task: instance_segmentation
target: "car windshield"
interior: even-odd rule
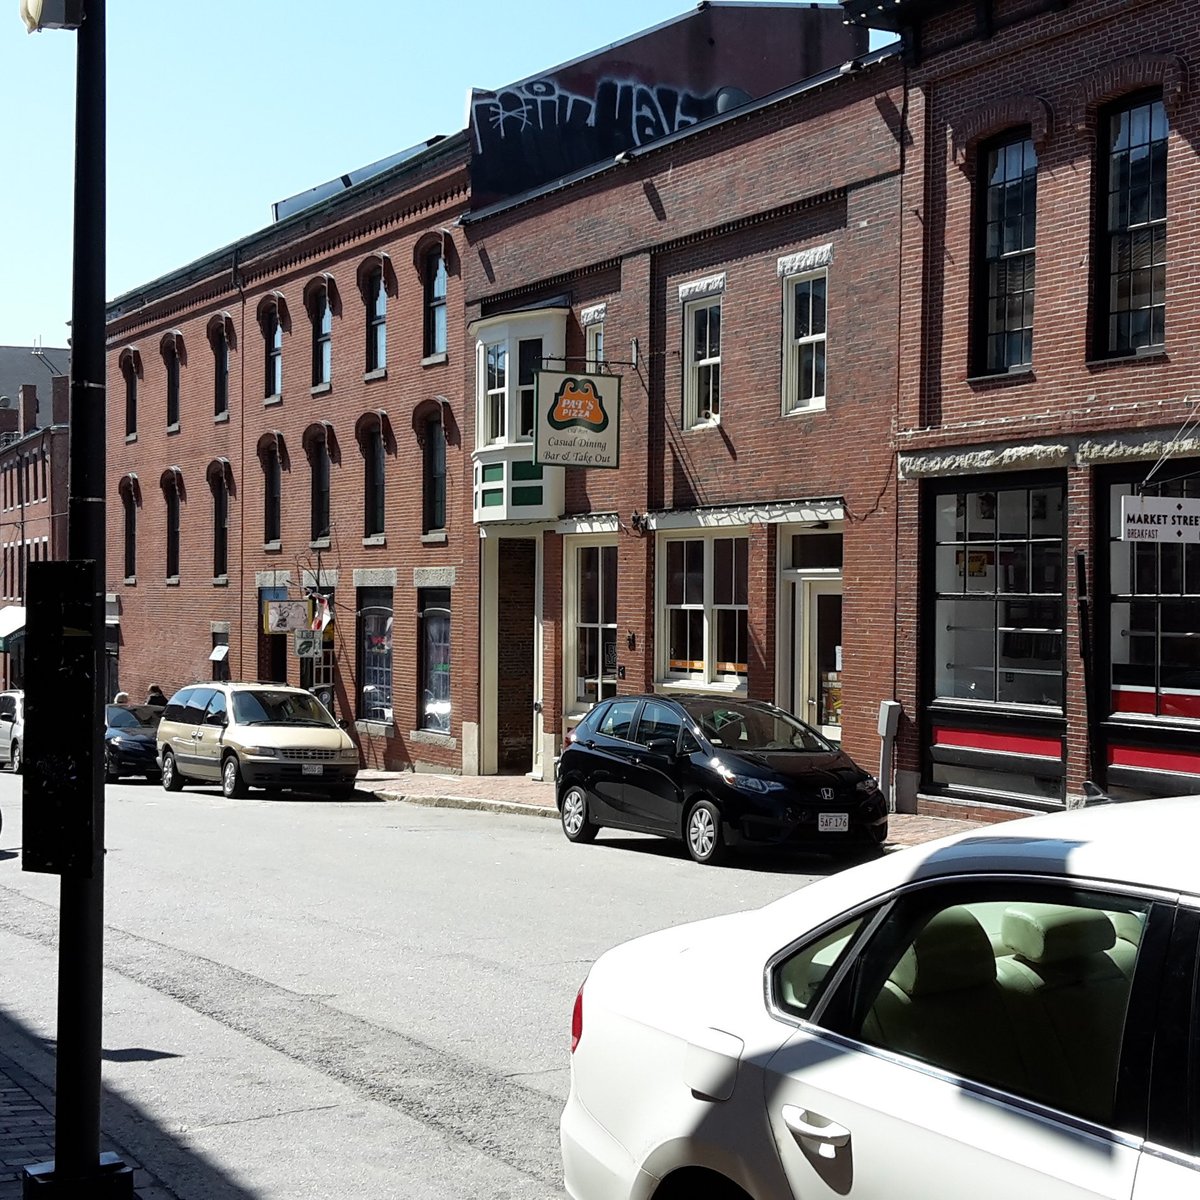
[[[235,723],[246,725],[283,724],[306,725],[318,725],[324,727],[336,727],[335,723],[320,701],[308,693],[291,691],[235,690],[232,697],[232,704]]]
[[[835,748],[810,727],[782,710],[728,700],[687,701],[685,706],[706,737],[714,746],[725,747],[735,751],[772,752],[830,752]]]
[[[161,720],[163,709],[157,706],[135,706],[109,705],[106,711],[107,725],[112,728],[134,728],[154,730]]]

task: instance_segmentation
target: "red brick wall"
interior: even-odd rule
[[[527,771],[531,765],[534,691],[534,615],[537,545],[533,538],[505,538],[502,543],[499,559],[497,673],[498,681],[497,764],[500,771]]]

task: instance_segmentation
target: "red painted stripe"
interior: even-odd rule
[[[1171,751],[1110,745],[1108,749],[1108,761],[1110,765],[1134,767],[1200,775],[1200,752],[1178,751]]]
[[[975,730],[934,727],[933,734],[935,744],[979,750],[1034,755],[1060,759],[1062,754],[1061,740],[1051,736],[1014,735]]]
[[[1148,715],[1155,715],[1155,695],[1152,689],[1142,689],[1116,688],[1111,693],[1112,712]],[[1192,692],[1179,692],[1164,690],[1161,697],[1161,708],[1158,715],[1169,717],[1200,718],[1200,694]]]
[[[1125,689],[1113,689],[1111,696],[1112,712],[1120,713],[1155,714],[1155,695],[1152,690],[1136,691]]]

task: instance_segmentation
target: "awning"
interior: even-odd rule
[[[219,644],[213,648],[208,660],[215,662],[220,662],[225,660],[228,656],[229,648],[229,644]]]
[[[9,643],[15,636],[24,632],[26,611],[24,606],[10,605],[0,608],[0,651],[7,652],[9,648]]]

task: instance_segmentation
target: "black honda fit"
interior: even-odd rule
[[[568,736],[557,769],[557,801],[565,835],[573,842],[591,841],[602,826],[681,838],[693,860],[709,864],[720,862],[731,848],[742,844],[806,845],[819,849],[847,845],[880,845],[887,839],[887,807],[876,780],[808,725],[770,703],[700,694],[660,695],[619,696],[599,703]]]

